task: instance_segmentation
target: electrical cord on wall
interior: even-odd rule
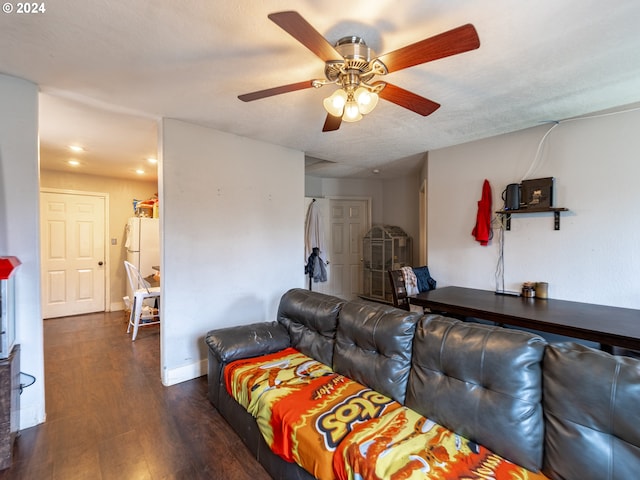
[[[542,137],[539,143],[533,160],[522,180],[526,180],[537,170],[542,158],[542,152],[544,144],[547,138],[554,129],[563,123],[585,120],[604,117],[633,112],[640,110],[640,106],[624,110],[604,113],[584,116],[559,121],[555,120],[544,122],[552,124]],[[505,273],[504,257],[505,231],[505,226],[506,220],[504,214],[495,219],[491,222],[499,224],[493,228],[499,229],[499,249],[495,272],[495,277],[496,291],[505,292],[505,283],[504,279]]]
[[[543,136],[540,141],[533,160],[528,170],[522,178],[522,180],[526,180],[534,173],[538,166],[542,157],[541,153],[545,140],[556,127],[562,123],[566,123],[571,122],[591,119],[604,117],[633,112],[639,110],[640,110],[640,107],[634,107],[626,110],[604,113],[572,118],[564,120],[554,120],[543,123],[552,123],[552,125]]]
[[[552,126],[547,131],[539,142],[534,159],[529,168],[521,180],[526,180],[537,168],[541,158],[541,154],[542,148],[547,137],[560,123],[559,121],[554,121]]]
[[[29,378],[30,379],[30,383],[26,384],[22,382],[21,382],[19,387],[20,389],[20,396],[23,392],[24,388],[27,388],[33,385],[36,381],[36,377],[32,375],[23,372],[19,372],[22,377],[23,375]]]
[[[500,215],[493,218],[492,225],[497,223],[497,227],[491,227],[498,229],[498,259],[496,264],[495,279],[496,291],[505,291],[504,276],[504,250],[505,234],[504,236],[505,228],[505,220],[503,215]]]

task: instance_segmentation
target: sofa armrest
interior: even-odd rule
[[[290,346],[290,337],[285,328],[276,322],[269,323],[258,323],[237,326],[214,330],[207,333],[205,340],[209,348],[210,353],[222,364],[227,364],[234,360],[264,355],[282,350]]]

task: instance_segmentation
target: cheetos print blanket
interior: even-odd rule
[[[458,480],[548,480],[545,476],[539,473],[533,473],[494,454],[482,446],[466,439],[429,420],[410,409],[403,407],[384,416],[360,426],[341,443],[334,456],[334,469],[339,480],[365,479],[374,480],[388,479],[393,480]]]
[[[335,479],[332,465],[334,451],[341,441],[356,425],[400,407],[397,402],[335,372],[325,365],[312,359],[290,348],[276,354],[230,363],[225,370],[225,379],[228,392],[255,417],[263,437],[274,453],[288,461],[296,462],[319,479]]]
[[[228,392],[255,417],[263,437],[273,451],[287,461],[295,462],[321,480],[338,479],[362,480],[367,479],[461,479],[542,480],[544,476],[530,472],[509,462],[439,426],[385,396],[332,371],[329,367],[290,348],[270,355],[233,362],[225,368],[225,381]]]

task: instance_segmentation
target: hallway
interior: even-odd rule
[[[131,343],[122,311],[44,320],[44,343],[47,422],[22,431],[16,441],[12,468],[0,472],[0,480],[28,479],[33,480],[77,480],[216,479],[261,480],[270,478],[249,453],[240,440],[208,401],[206,376],[166,388],[160,382],[159,327],[155,326],[140,329],[137,340]]]

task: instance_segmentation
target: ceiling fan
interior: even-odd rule
[[[376,105],[379,97],[424,116],[429,115],[439,108],[440,104],[384,81],[373,81],[376,76],[382,76],[399,70],[479,48],[480,41],[473,25],[467,24],[385,54],[375,57],[373,52],[359,36],[342,37],[333,46],[299,14],[293,10],[269,14],[268,18],[296,39],[325,62],[325,79],[316,79],[299,82],[240,95],[239,99],[246,102],[313,87],[318,88],[332,83],[341,87],[324,100],[323,104],[328,113],[323,128],[323,132],[338,130],[343,120],[351,122],[360,120],[364,114],[371,112]]]

